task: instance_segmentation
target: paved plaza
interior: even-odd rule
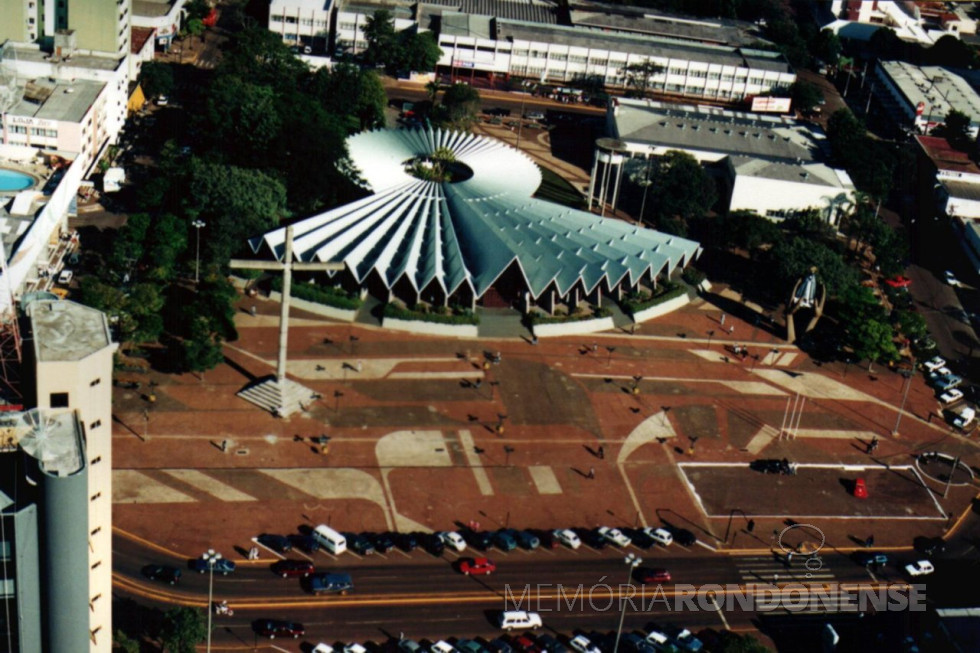
[[[939,450],[975,463],[975,446],[943,424],[935,397],[919,375],[913,378],[899,436],[891,437],[902,396],[902,377],[886,370],[870,375],[859,366],[819,365],[756,322],[727,314],[728,335],[719,328],[721,290],[698,298],[685,308],[641,326],[634,334],[621,330],[588,336],[541,339],[537,346],[520,337],[486,340],[430,338],[335,322],[295,310],[290,332],[290,376],[321,395],[302,412],[282,421],[235,396],[243,386],[275,369],[277,303],[259,299],[257,317],[242,309],[237,319],[240,339],[225,346],[226,363],[203,376],[131,375],[144,386],[139,390],[117,389],[114,400],[114,521],[117,528],[187,555],[209,547],[242,549],[257,532],[295,533],[300,526],[325,522],[341,530],[444,530],[475,521],[483,528],[674,524],[691,528],[708,548],[722,549],[732,508],[757,515],[757,533],[768,534],[795,517],[809,517],[838,548],[853,546],[853,517],[871,518],[878,545],[908,546],[912,531],[938,536],[955,523],[973,495],[970,485],[955,485],[943,500],[943,486],[910,470],[916,452]],[[748,470],[752,459],[786,457],[802,466],[796,477],[775,477]],[[872,497],[865,502],[850,495],[846,481],[859,474],[840,465],[862,466]],[[740,537],[736,548],[768,548],[767,538]],[[484,367],[486,351],[501,353],[501,363]],[[749,347],[744,360],[731,354],[734,343]],[[881,444],[872,457],[865,449],[875,435]],[[156,382],[152,404],[146,395],[149,380]]]

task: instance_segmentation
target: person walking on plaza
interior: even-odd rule
[[[605,455],[604,451],[604,447],[600,445],[598,448],[598,456],[600,460],[604,459]]]
[[[587,477],[590,479],[594,479],[595,477],[595,468],[591,466]]]
[[[726,314],[722,313],[719,320],[720,325],[724,327],[726,319]]]

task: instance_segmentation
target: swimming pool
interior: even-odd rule
[[[27,174],[12,170],[0,168],[0,192],[20,191],[32,187],[35,183],[34,178]]]

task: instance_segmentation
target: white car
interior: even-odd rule
[[[569,529],[558,529],[553,532],[554,537],[560,542],[572,549],[578,549],[581,545],[581,541],[575,533]]]
[[[356,643],[346,645],[343,649],[344,653],[367,653],[367,649],[360,644]]]
[[[158,106],[166,106],[169,104],[169,100],[168,96],[164,95],[158,95],[155,101]]]
[[[539,614],[533,612],[519,611],[504,611],[500,617],[499,624],[501,629],[508,631],[515,629],[523,630],[528,629],[533,629],[542,627],[543,623]]]
[[[965,429],[971,425],[976,417],[976,411],[971,407],[966,407],[953,419],[952,424],[955,427],[961,429]]]
[[[664,633],[656,630],[652,630],[646,637],[646,641],[654,647],[656,651],[668,650],[672,645],[670,638]]]
[[[311,653],[333,653],[333,647],[327,644],[323,643],[319,643],[312,649]]]
[[[605,539],[611,543],[622,548],[628,547],[631,544],[632,540],[618,529],[605,526],[598,528],[598,533]]]
[[[432,645],[429,649],[431,653],[457,653],[457,649],[453,646],[447,642],[443,640],[439,640]]]
[[[942,358],[937,356],[927,361],[922,364],[923,368],[928,372],[932,372],[938,369],[946,366],[947,362]]]
[[[958,389],[954,388],[945,392],[938,397],[939,401],[944,405],[948,405],[960,401],[964,396],[963,392]]]
[[[928,575],[934,573],[934,566],[929,560],[921,560],[914,563],[909,564],[905,566],[905,570],[909,576],[914,577]]]
[[[602,653],[600,649],[591,643],[589,639],[583,635],[577,635],[568,641],[571,649],[577,653]]]
[[[66,285],[70,284],[73,278],[73,270],[66,269],[61,271],[57,280],[59,284]]]
[[[951,270],[946,270],[944,273],[944,278],[947,284],[951,286],[961,286],[960,282]]]
[[[952,376],[953,372],[947,367],[943,366],[935,369],[928,373],[927,376],[928,380],[933,381],[946,377]]]
[[[673,543],[673,537],[671,533],[665,529],[661,528],[646,527],[642,530],[646,535],[659,544],[666,547]]]
[[[448,532],[440,532],[439,537],[447,547],[457,552],[462,552],[468,547],[463,537],[459,533],[452,531]]]

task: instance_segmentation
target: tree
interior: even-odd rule
[[[212,84],[205,103],[201,130],[216,148],[222,151],[228,161],[234,161],[236,165],[261,165],[267,162],[271,148],[280,134],[282,123],[278,109],[276,93],[270,86],[249,83],[233,75],[222,75]]]
[[[139,82],[146,96],[150,98],[165,95],[170,95],[173,91],[175,85],[172,67],[170,64],[156,61],[148,61],[142,64],[139,78]]]
[[[186,21],[184,29],[186,33],[189,37],[202,37],[202,36],[206,30],[206,27],[200,18],[192,18]]]
[[[390,72],[405,71],[428,72],[435,70],[436,64],[442,56],[442,51],[432,33],[428,31],[419,33],[411,30],[403,30],[398,36],[396,46],[393,52],[394,57],[389,59],[387,68]]]
[[[626,84],[627,88],[632,89],[631,95],[636,97],[645,98],[649,87],[651,83],[651,78],[663,72],[664,67],[647,59],[647,61],[630,64],[624,67],[621,74],[626,78]]]
[[[176,216],[170,213],[162,213],[153,220],[152,237],[148,239],[149,247],[146,258],[151,267],[147,270],[146,277],[155,281],[164,282],[173,280],[177,273],[177,263],[187,247],[189,225]]]
[[[909,310],[899,310],[896,315],[897,319],[897,327],[901,334],[907,339],[913,341],[922,337],[928,335],[928,327],[922,315],[916,312]]]
[[[956,36],[948,34],[938,39],[932,46],[923,52],[922,57],[924,63],[942,66],[964,68],[971,68],[977,65],[978,58],[974,49]]]
[[[397,42],[393,14],[387,9],[377,9],[372,16],[367,17],[363,31],[363,35],[368,45],[363,57],[367,63],[374,64],[385,63],[394,51]]]
[[[827,64],[833,66],[837,64],[842,50],[842,46],[839,38],[831,29],[824,29],[817,33],[814,38],[810,41],[810,51],[813,56]]]
[[[436,101],[439,90],[440,91],[441,87],[438,80],[432,80],[427,82],[425,86],[425,90],[429,100],[433,107],[436,105]]]
[[[893,340],[894,334],[891,326],[884,321],[872,319],[860,323],[854,324],[849,323],[845,328],[845,339],[847,344],[860,359],[867,359],[869,363],[868,373],[873,372],[873,364],[877,362],[884,362],[896,360],[899,356],[897,346]]]
[[[933,130],[933,134],[947,139],[951,146],[962,151],[969,151],[972,140],[969,133],[971,120],[970,116],[954,109],[952,109],[946,116],[942,125]]]
[[[231,76],[257,86],[267,86],[282,94],[294,93],[301,85],[300,80],[309,74],[309,69],[300,59],[295,56],[279,35],[262,27],[254,26],[234,34],[231,38],[227,48],[223,49],[222,58],[217,71],[218,77]],[[230,6],[223,11],[229,12]]]
[[[164,648],[169,653],[194,653],[198,644],[205,640],[207,636],[207,628],[204,616],[199,609],[184,607],[175,607],[167,610],[164,614],[164,618],[160,633],[160,638]]]
[[[261,234],[277,226],[280,218],[286,215],[286,189],[279,180],[261,171],[203,162],[192,158],[185,208],[185,212],[189,218],[184,230],[185,238],[190,226],[190,220],[200,218],[207,223],[208,237],[202,240],[202,261],[225,265],[233,253],[245,248],[248,238]]]
[[[719,645],[713,649],[720,653],[766,653],[770,650],[751,635],[742,635],[729,631],[722,631]]]
[[[866,130],[862,122],[856,118],[850,110],[845,107],[834,112],[829,119],[827,127],[828,137],[835,160],[846,168],[854,161],[855,150],[860,147],[866,136]]]
[[[918,46],[911,46],[898,37],[896,33],[893,29],[886,27],[879,27],[871,36],[868,42],[868,47],[869,51],[874,52],[879,59],[886,60],[896,59],[913,60],[913,53],[917,53]]]
[[[384,112],[387,105],[387,99],[381,79],[374,70],[361,68],[349,63],[340,63],[331,70],[320,68],[314,73],[309,85],[310,92],[327,112],[338,117],[342,116],[348,133],[385,126]],[[296,112],[290,112],[289,119],[298,118],[303,121],[318,120],[319,116],[301,115]]]
[[[122,629],[117,629],[114,634],[113,643],[114,648],[121,650],[124,653],[140,653],[140,645],[139,641],[131,638]]]
[[[774,222],[752,211],[744,210],[737,210],[724,217],[718,218],[714,231],[722,247],[735,247],[749,251],[750,255],[756,255],[761,248],[774,245],[782,241],[783,237],[781,230]]]
[[[669,218],[678,218],[685,220],[702,215],[708,211],[714,203],[716,194],[714,183],[694,157],[686,152],[671,150],[654,162],[653,183],[650,195],[656,199],[656,212],[659,225]]]
[[[788,292],[798,279],[808,274],[813,266],[818,269],[820,278],[826,286],[829,295],[833,296],[838,294],[846,288],[856,283],[854,271],[845,265],[840,253],[821,242],[796,236],[790,240],[778,243],[767,254],[766,258],[775,278],[780,293]]]
[[[808,82],[801,80],[797,80],[790,86],[790,96],[792,99],[794,108],[799,111],[804,113],[808,113],[823,100],[823,94],[816,86]]]
[[[204,19],[209,13],[211,8],[206,0],[189,0],[184,7],[188,19]]]
[[[440,109],[446,123],[450,126],[456,128],[467,128],[475,118],[480,108],[480,96],[477,90],[467,84],[456,83],[447,88],[444,92]]]

